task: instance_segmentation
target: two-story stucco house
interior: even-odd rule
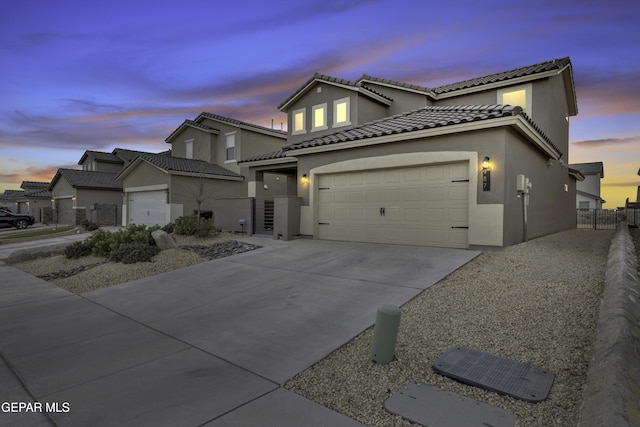
[[[240,172],[238,160],[244,157],[253,157],[261,153],[279,149],[286,143],[286,133],[218,115],[204,112],[194,120],[186,120],[164,140],[171,145],[170,155],[163,155],[146,153],[138,156],[117,174],[116,179],[122,186],[122,225],[133,223],[151,225],[164,225],[184,215],[192,215],[196,211],[214,211],[216,225],[224,229],[240,230],[239,221],[243,219],[246,223],[245,231],[252,233],[256,227],[253,219],[254,199],[247,197],[248,183]],[[287,186],[287,177],[275,173],[269,175],[269,180],[263,184],[263,191],[269,187],[273,189]],[[296,186],[293,178],[288,185]]]
[[[299,234],[325,239],[469,248],[512,245],[527,239],[575,227],[576,180],[580,173],[567,167],[569,118],[578,114],[572,67],[569,58],[562,58],[442,86],[431,88],[365,75],[354,82],[317,73],[278,106],[288,117],[287,144],[280,150],[246,159],[239,164],[248,169],[249,195],[259,199],[264,175],[269,172],[295,173],[297,187],[275,212],[276,220],[285,215],[283,237]]]

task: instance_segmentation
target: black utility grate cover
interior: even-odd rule
[[[433,368],[436,372],[464,383],[507,395],[530,402],[540,402],[547,398],[554,380],[554,374],[537,366],[516,361],[502,357],[462,347],[451,347],[438,357],[433,364]]]

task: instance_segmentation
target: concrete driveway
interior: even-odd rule
[[[450,249],[310,240],[280,241],[254,236],[243,240],[265,246],[261,249],[81,295],[72,294],[9,266],[0,265],[0,354],[0,380],[9,386],[0,391],[2,402],[41,402],[41,412],[0,411],[0,423],[48,425],[51,418],[60,426],[83,425],[221,426],[226,425],[359,425],[354,421],[280,387],[283,383],[329,354],[374,323],[377,307],[384,303],[401,305],[475,257],[479,252]]]

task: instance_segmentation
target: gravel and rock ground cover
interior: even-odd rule
[[[410,382],[423,383],[506,409],[518,417],[517,426],[570,426],[576,424],[591,353],[604,277],[606,258],[613,231],[572,230],[536,239],[498,251],[485,252],[463,267],[401,307],[402,314],[395,354],[397,359],[386,365],[376,365],[368,359],[373,330],[371,328],[312,367],[290,380],[285,387],[322,405],[333,409],[370,426],[404,426],[410,423],[383,410],[384,400]],[[556,375],[548,400],[540,403],[529,403],[457,382],[437,374],[430,368],[433,361],[448,348],[457,345],[463,346],[543,367]]]
[[[214,236],[203,238],[175,235],[179,248],[164,250],[152,258],[152,262],[140,262],[132,264],[109,262],[103,258],[91,255],[75,259],[68,259],[63,255],[42,258],[15,264],[13,266],[31,274],[52,282],[68,291],[76,293],[83,293],[151,276],[201,263],[212,259],[224,257],[259,248],[259,246],[237,241],[233,234],[221,233]]]

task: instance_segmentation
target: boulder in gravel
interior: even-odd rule
[[[161,250],[175,248],[177,247],[176,243],[172,236],[171,236],[162,230],[156,230],[151,233],[152,238],[153,238],[157,245]]]

